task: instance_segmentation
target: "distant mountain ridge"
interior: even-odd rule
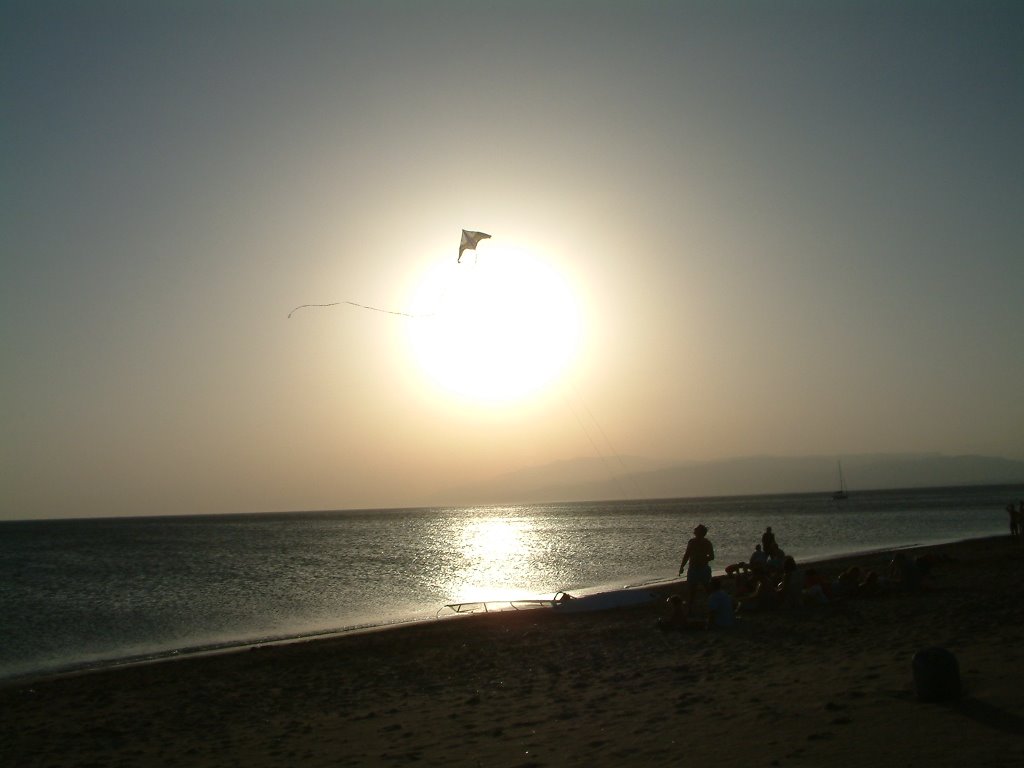
[[[580,458],[520,469],[480,483],[448,489],[438,494],[437,503],[448,504],[528,503],[636,498],[661,498],[815,492],[830,493],[838,488],[837,461],[835,457],[745,457],[715,461],[675,463],[646,458],[628,457]],[[865,454],[842,457],[843,470],[851,495],[860,490],[971,485],[1024,484],[1024,461],[978,455],[904,454]]]

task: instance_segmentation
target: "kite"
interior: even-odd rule
[[[482,232],[462,230],[462,236],[459,250],[458,263],[460,263],[464,250],[475,250],[478,243],[482,240],[491,238],[491,235]]]
[[[294,313],[300,309],[314,307],[332,307],[342,305],[347,305],[372,311],[410,318],[425,317],[431,315],[419,315],[376,307],[349,301],[340,301],[331,303],[315,304],[304,304],[296,307],[289,312],[287,317],[290,319]],[[462,230],[462,234],[458,259],[459,264],[465,250],[475,250],[478,243],[483,240],[490,239],[491,235],[482,232]]]

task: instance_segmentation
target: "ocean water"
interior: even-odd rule
[[[704,523],[717,550],[716,568],[747,558],[765,526],[772,525],[781,546],[799,561],[840,554],[1006,533],[1006,503],[1024,498],[1024,486],[858,492],[842,503],[820,494],[534,505],[243,515],[0,522],[0,678],[415,620],[432,620],[440,606],[454,602],[550,596],[560,589],[579,594],[673,578],[694,525]]]

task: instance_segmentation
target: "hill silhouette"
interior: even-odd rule
[[[661,498],[815,492],[830,493],[838,488],[837,458],[819,456],[793,457],[744,457],[712,461],[675,463],[640,457],[580,458],[520,469],[482,482],[448,489],[438,494],[436,503],[447,504],[532,503],[627,498]],[[842,457],[843,471],[850,491],[970,485],[1024,484],[1024,461],[977,455],[903,454],[867,454]]]

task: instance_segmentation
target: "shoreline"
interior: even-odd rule
[[[479,615],[540,610],[548,610],[542,607],[468,612],[438,616],[401,619],[390,622],[255,639],[228,640],[221,643],[205,644],[112,658],[97,659],[10,675],[0,676],[0,689],[7,686],[54,678],[103,672],[109,670],[170,662],[193,658],[200,658],[303,643],[313,643],[372,633],[398,631],[442,621],[461,619]],[[797,561],[801,566],[812,565],[828,567],[831,563],[882,556],[895,552],[978,542],[1000,537],[983,536],[964,539],[944,539],[933,542],[896,545],[842,553],[812,556]],[[665,592],[674,586],[679,587],[685,583],[680,576],[658,578],[616,587],[602,586],[580,590],[576,593],[577,597],[608,594],[634,589],[645,588],[657,593]],[[725,567],[712,570],[715,577],[725,577]],[[488,601],[495,604],[510,602],[505,600]],[[445,606],[441,606],[437,613],[441,612]]]
[[[1024,546],[1005,535],[913,549],[952,557],[936,569],[933,588],[914,594],[898,592],[816,608],[750,614],[735,629],[662,633],[654,627],[662,604],[571,615],[541,610],[494,612],[216,653],[0,683],[0,756],[13,765],[246,766],[374,766],[415,765],[573,766],[672,765],[681,762],[782,766],[955,765],[1011,766],[1024,762],[1024,707],[1018,694],[1024,679]],[[954,703],[922,703],[915,697],[910,665],[914,652],[937,644],[957,656],[966,695]],[[892,550],[814,563],[830,575],[850,563],[883,570]],[[654,590],[662,599],[683,585],[676,580]]]

